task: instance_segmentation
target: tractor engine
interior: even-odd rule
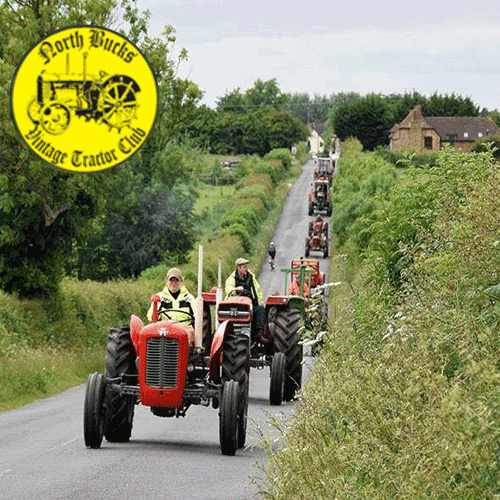
[[[191,348],[193,343],[193,337],[192,330],[181,323],[169,320],[161,321],[144,326],[138,317],[133,316],[131,323],[131,336],[138,358],[138,377],[142,404],[148,406],[168,409],[181,408],[183,404],[183,398]]]

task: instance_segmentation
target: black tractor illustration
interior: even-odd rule
[[[68,129],[72,116],[81,117],[87,121],[94,120],[99,124],[104,123],[111,129],[116,129],[120,132],[125,127],[129,127],[131,123],[136,117],[138,106],[137,94],[141,91],[139,85],[129,76],[120,74],[110,75],[106,72],[101,70],[98,75],[88,75],[86,68],[87,53],[83,54],[83,75],[69,74],[69,57],[67,58],[66,73],[47,73],[43,70],[37,79],[37,93],[28,106],[28,115],[35,124],[39,124],[44,131],[52,135],[60,135]]]

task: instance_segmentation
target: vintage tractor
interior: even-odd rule
[[[331,194],[331,187],[329,181],[325,179],[318,179],[314,180],[312,189],[309,195],[308,204],[308,214],[312,216],[314,212],[322,212],[326,211],[327,216],[331,216],[333,209]]]
[[[28,106],[28,115],[35,124],[39,124],[44,131],[52,135],[60,135],[68,129],[72,116],[83,117],[86,121],[93,120],[99,123],[105,123],[110,129],[115,128],[119,131],[124,127],[129,126],[136,117],[136,113],[139,106],[137,98],[140,88],[132,77],[125,75],[110,75],[104,71],[100,71],[98,75],[87,74],[86,67],[87,52],[83,54],[83,74],[79,75],[69,73],[69,54],[67,60],[67,67],[66,74],[57,73],[49,74],[44,71],[37,77],[37,93]]]
[[[290,266],[292,271],[291,276],[292,280],[301,275],[301,268],[306,272],[306,280],[308,293],[304,293],[306,301],[306,309],[304,319],[304,324],[308,330],[326,330],[328,327],[328,305],[326,297],[326,290],[327,286],[324,273],[320,271],[320,264],[317,259],[307,258],[302,258],[298,259],[293,259]]]
[[[308,235],[305,240],[305,256],[309,257],[311,251],[323,252],[324,259],[328,257],[329,251],[328,226],[328,222],[324,221],[319,214],[315,220],[310,222],[309,227]]]
[[[153,321],[145,326],[139,317],[132,315],[130,324],[113,328],[109,333],[104,374],[94,373],[88,377],[84,406],[84,436],[86,447],[99,448],[104,437],[111,442],[125,442],[130,441],[135,405],[148,406],[153,414],[160,417],[184,417],[190,405],[211,406],[219,411],[219,436],[222,455],[234,455],[237,449],[243,447],[245,442],[248,404],[249,333],[233,327],[232,321],[223,321],[214,333],[204,330],[207,324],[203,317],[205,307],[201,290],[202,263],[202,246],[200,256],[197,308],[194,331],[190,324],[193,319],[190,314],[180,311],[186,315],[186,321],[157,320],[163,309],[159,295],[154,295],[150,298],[154,305]],[[204,336],[211,339],[209,352],[205,353],[203,348]]]
[[[334,173],[332,160],[329,158],[318,158],[317,163],[318,165],[314,171],[314,180],[327,180],[331,187]]]
[[[320,271],[320,265],[319,260],[311,258],[301,258],[299,259],[293,259],[290,264],[290,268],[296,273],[298,273],[301,267],[304,267],[310,277],[308,284],[310,288],[310,294],[312,295],[316,294],[315,289],[325,284],[325,274]],[[294,276],[292,273],[292,280]]]
[[[294,398],[296,390],[301,388],[302,374],[302,347],[299,341],[299,321],[303,315],[304,305],[304,298],[291,296],[277,292],[267,298],[265,302],[266,324],[264,331],[258,336],[253,325],[253,308],[251,299],[245,296],[233,295],[222,300],[221,278],[219,273],[219,282],[218,287],[203,295],[205,307],[204,316],[206,324],[211,321],[211,313],[209,306],[216,305],[215,317],[219,324],[230,321],[235,332],[242,332],[240,339],[244,336],[250,340],[250,350],[249,367],[263,369],[270,366],[270,379],[269,400],[271,405],[279,405],[284,401],[289,401]],[[238,346],[234,345],[230,352],[235,353],[246,351],[247,345],[240,341]],[[240,372],[247,370],[247,366],[242,366]],[[233,366],[240,364],[234,359]],[[244,354],[239,354],[241,360]]]

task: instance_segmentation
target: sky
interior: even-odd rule
[[[172,25],[176,31],[176,51],[186,47],[189,59],[180,65],[178,76],[194,81],[204,93],[203,103],[215,109],[217,99],[238,88],[243,92],[252,87],[258,78],[264,81],[275,79],[282,93],[307,93],[311,97],[353,92],[365,95],[372,92],[385,95],[417,92],[426,96],[434,94],[454,94],[471,98],[475,105],[489,110],[500,109],[500,7],[492,1],[436,0],[381,0],[377,2],[312,0],[266,0],[241,1],[213,0],[139,0],[138,6],[151,12],[150,35],[158,36],[165,25]]]

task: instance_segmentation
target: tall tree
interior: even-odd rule
[[[342,141],[350,137],[356,137],[361,143],[364,149],[373,150],[376,146],[387,144],[389,131],[392,125],[392,118],[388,103],[380,95],[370,94],[362,98],[353,102],[348,102],[340,106],[335,112],[332,122],[335,132]]]
[[[135,0],[122,0],[120,7],[116,0],[96,0],[90,3],[77,0],[41,0],[33,1],[13,0],[0,3],[0,112],[0,153],[2,157],[2,171],[0,175],[0,287],[9,291],[16,291],[23,295],[51,294],[55,291],[77,241],[77,246],[83,248],[90,237],[95,236],[107,226],[103,221],[109,208],[126,208],[138,203],[140,192],[155,178],[166,180],[174,174],[182,176],[177,165],[163,160],[169,156],[161,152],[168,146],[165,136],[174,133],[201,95],[197,87],[189,82],[176,79],[176,67],[186,56],[184,51],[176,61],[171,55],[171,48],[176,40],[171,27],[160,38],[147,37],[148,13],[139,13]],[[31,156],[25,148],[20,146],[9,112],[10,82],[18,65],[26,51],[40,39],[57,29],[76,24],[93,24],[111,28],[120,17],[125,28],[122,33],[139,46],[147,58],[157,79],[161,97],[158,116],[159,121],[143,149],[128,162],[111,171],[91,175],[71,174],[58,171]]]

